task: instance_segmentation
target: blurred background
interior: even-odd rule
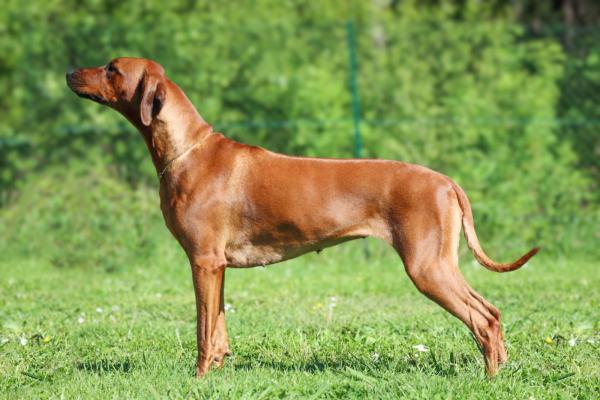
[[[438,0],[296,1],[267,0],[222,2],[183,0],[76,1],[58,0],[28,2],[4,0],[0,13],[0,252],[2,259],[40,257],[57,266],[97,267],[110,271],[151,260],[159,243],[170,240],[158,208],[157,178],[142,138],[124,118],[108,108],[78,98],[65,86],[64,73],[69,67],[98,66],[118,56],[147,57],[162,64],[170,78],[181,86],[207,121],[231,138],[293,155],[386,158],[422,164],[452,177],[466,190],[473,204],[477,228],[489,254],[519,254],[532,245],[542,245],[547,255],[600,258],[600,3],[591,0],[513,1]]]

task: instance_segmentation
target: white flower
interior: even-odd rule
[[[417,344],[419,345],[414,345],[413,348],[419,352],[428,352],[429,350],[426,346],[422,344]]]
[[[116,305],[112,307],[111,310],[112,312],[116,312],[120,310],[119,306],[117,305]]]
[[[372,354],[372,358],[374,362],[377,362],[378,361],[380,356],[379,353],[375,352]]]
[[[337,302],[337,298],[334,296],[333,296],[328,299],[330,300],[329,305],[331,307],[335,307]]]
[[[574,347],[576,344],[576,338],[571,338],[570,340],[569,338],[568,344],[572,347]]]
[[[7,338],[3,338],[1,339],[0,340],[0,345],[2,345],[8,343],[10,340]]]
[[[231,304],[229,303],[225,303],[224,308],[224,310],[228,312],[233,312],[231,313],[235,312],[235,310]]]
[[[103,309],[101,307],[97,307],[96,310],[97,313],[103,313]]]
[[[327,321],[329,322],[331,321],[333,317],[333,313],[334,309],[335,308],[337,303],[337,299],[335,296],[331,296],[330,298],[329,296],[329,302],[327,306],[328,313],[327,316]]]
[[[78,319],[78,323],[81,324],[83,324],[85,322],[85,318],[82,316],[81,315]]]
[[[28,342],[27,338],[23,337],[20,337],[19,341],[22,346],[26,346]]]

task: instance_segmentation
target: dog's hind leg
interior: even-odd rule
[[[487,376],[497,374],[499,363],[506,361],[506,356],[500,324],[500,312],[472,289],[464,279],[458,267],[458,244],[461,225],[461,214],[453,193],[448,192],[448,201],[438,201],[432,209],[416,212],[404,213],[401,223],[391,224],[394,228],[392,234],[394,247],[402,257],[407,273],[418,289],[421,292],[459,319],[471,330],[483,354]]]

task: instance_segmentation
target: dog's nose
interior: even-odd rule
[[[69,86],[75,81],[75,72],[77,72],[73,69],[69,68],[66,73],[65,76],[66,81]]]

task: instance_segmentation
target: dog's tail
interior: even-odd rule
[[[523,265],[541,249],[538,247],[534,248],[513,263],[499,263],[494,261],[488,257],[481,247],[475,230],[471,206],[469,201],[463,189],[451,180],[450,181],[455,192],[456,192],[459,204],[463,214],[462,222],[465,236],[468,246],[472,251],[477,261],[483,266],[491,271],[500,272],[507,272],[515,270],[519,268]]]

